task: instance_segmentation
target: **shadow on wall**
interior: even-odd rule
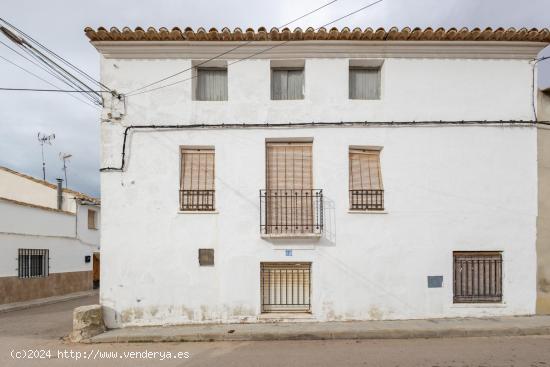
[[[323,199],[323,236],[317,245],[324,246],[336,246],[336,210],[336,206],[334,201],[328,197],[324,196]]]

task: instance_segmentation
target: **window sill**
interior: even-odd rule
[[[386,210],[352,210],[348,209],[348,213],[353,214],[388,214],[388,211]]]
[[[219,214],[219,212],[218,210],[210,211],[191,211],[187,210],[183,211],[182,210],[178,210],[178,214]]]
[[[450,306],[452,308],[506,308],[508,304],[504,303],[455,303]]]
[[[266,239],[284,240],[287,239],[320,239],[322,236],[322,234],[310,233],[312,234],[305,233],[301,234],[297,233],[298,234],[261,234],[261,238]]]

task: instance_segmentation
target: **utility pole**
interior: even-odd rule
[[[65,185],[67,189],[68,187],[67,168],[67,164],[66,164],[72,156],[72,154],[66,153],[59,153],[59,157],[63,162],[63,168],[65,179]]]
[[[44,144],[52,145],[52,142],[55,138],[55,134],[46,135],[46,134],[39,132],[37,136],[39,142],[41,146],[42,158],[42,160],[43,180],[46,180],[46,169],[45,165],[44,148]]]

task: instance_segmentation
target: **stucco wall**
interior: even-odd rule
[[[532,127],[424,127],[374,127],[344,128],[213,130],[134,132],[130,140],[130,159],[125,173],[107,172],[101,174],[103,204],[101,297],[110,327],[169,323],[255,320],[260,311],[260,261],[312,261],[312,313],[319,320],[378,319],[528,314],[535,312],[536,280],[536,255],[535,251],[537,200],[536,128]],[[265,186],[265,139],[276,137],[313,137],[313,164],[314,186],[324,190],[326,229],[321,241],[292,240],[281,242],[260,239],[258,191]],[[500,305],[452,305],[452,254],[454,250],[502,250],[504,263],[504,300]],[[179,167],[179,145],[215,145],[217,214],[182,214],[178,212]],[[348,212],[348,148],[351,144],[383,146],[381,161],[387,214],[352,214]],[[198,267],[198,248],[214,248],[216,266]],[[443,288],[427,289],[427,275],[444,275]],[[294,249],[292,258],[285,256],[284,249]],[[520,117],[523,112],[509,113]]]
[[[128,97],[122,122],[126,125],[147,124],[226,123],[274,123],[328,121],[406,121],[439,120],[533,120],[531,79],[532,67],[528,60],[434,59],[388,58],[382,63],[381,100],[348,100],[348,76],[349,58],[305,59],[305,99],[292,101],[270,101],[270,60],[247,60],[228,66],[228,80],[229,102],[191,101],[192,81],[187,81],[152,92]],[[122,91],[129,91],[190,67],[192,61],[183,59],[164,59],[146,60],[101,58],[101,80],[112,88]],[[123,129],[119,122],[111,125],[105,124],[102,129],[102,161],[105,166],[120,166]],[[191,74],[187,71],[170,82],[189,78]],[[107,118],[110,108],[105,108],[102,117]]]
[[[538,131],[538,172],[539,182],[538,186],[539,194],[539,213],[537,225],[537,254],[538,258],[537,277],[538,292],[537,305],[537,313],[544,314],[550,314],[550,126],[540,125]],[[543,120],[550,121],[550,94],[539,93],[539,109],[538,114],[539,120]]]
[[[29,207],[0,201],[0,246],[2,253],[0,257],[0,277],[17,276],[17,267],[18,249],[50,249],[50,273],[91,271],[92,263],[85,263],[84,256],[91,255],[93,251],[98,249],[98,242],[86,244],[75,237],[76,216],[71,214]]]
[[[317,320],[374,319],[533,314],[536,300],[537,135],[535,127],[479,126],[366,127],[167,130],[133,130],[128,135],[125,172],[102,172],[102,281],[101,298],[109,327],[171,323],[255,320],[260,313],[260,261],[312,261],[312,313]],[[305,99],[296,101],[270,101],[270,59],[248,60],[228,66],[228,102],[192,101],[189,81],[153,92],[127,97],[122,120],[109,119],[110,108],[104,109],[102,128],[102,167],[120,167],[124,127],[131,125],[152,124],[282,123],[324,121],[532,120],[531,66],[528,58],[511,60],[449,58],[444,59],[386,58],[382,65],[381,100],[348,100],[348,58],[306,58],[305,62]],[[259,237],[259,190],[265,188],[265,140],[276,137],[313,137],[313,171],[315,188],[323,189],[325,197],[325,233],[320,241],[290,240],[275,243]],[[504,298],[501,305],[452,305],[452,252],[456,250],[499,250],[504,254]],[[179,150],[180,145],[214,145],[216,150],[216,214],[182,214],[178,212]],[[348,212],[348,149],[350,145],[384,146],[381,157],[387,214],[352,214]],[[120,91],[129,91],[191,66],[191,60],[185,59],[101,59],[101,81]],[[197,255],[198,248],[215,248],[215,267],[198,267]],[[427,275],[444,275],[443,288],[427,289]],[[293,249],[293,257],[285,257],[285,249]],[[188,78],[191,73],[185,73],[175,80]]]
[[[95,205],[78,205],[78,210],[77,229],[78,237],[82,242],[95,245],[99,247],[100,241],[101,217],[101,211],[99,206]],[[96,214],[96,229],[88,229],[88,210],[93,210]]]
[[[56,188],[52,188],[24,177],[15,174],[6,170],[0,169],[0,197],[51,208],[57,210],[57,192]],[[74,194],[63,192],[63,197],[62,210],[69,211],[74,213],[76,209],[76,205],[74,199]]]

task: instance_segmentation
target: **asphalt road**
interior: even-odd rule
[[[90,345],[72,344],[61,339],[70,331],[72,309],[80,305],[97,303],[96,296],[24,310],[0,314],[0,366],[224,366],[418,366],[550,366],[550,336],[538,337],[508,337],[396,340],[330,341],[225,342],[203,343],[125,344],[110,344]]]

